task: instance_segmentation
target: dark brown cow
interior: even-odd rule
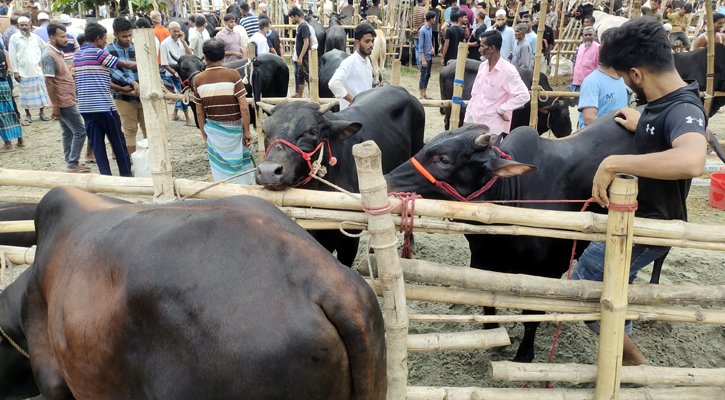
[[[0,329],[30,355],[30,361],[5,340],[0,341],[0,399],[22,399],[40,394],[50,399],[385,399],[387,381],[383,320],[375,294],[358,274],[343,266],[298,225],[271,204],[257,198],[242,196],[158,206],[136,205],[91,194],[72,188],[55,188],[39,203],[35,218],[39,241],[34,264],[0,295]]]

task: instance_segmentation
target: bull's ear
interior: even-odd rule
[[[327,136],[331,139],[334,139],[342,141],[347,139],[354,135],[362,128],[362,124],[357,122],[343,121],[330,121],[328,129],[329,135]]]
[[[538,168],[532,165],[524,164],[509,160],[503,159],[495,158],[489,160],[486,164],[487,168],[491,170],[496,175],[502,177],[515,177],[530,172],[534,171]]]

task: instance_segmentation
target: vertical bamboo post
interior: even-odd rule
[[[406,388],[408,371],[407,364],[407,349],[408,319],[403,274],[397,252],[397,239],[394,225],[390,212],[380,215],[368,215],[368,230],[370,234],[370,245],[374,249],[378,262],[378,271],[384,299],[387,358],[387,369],[388,385],[386,400],[404,400],[406,396]],[[353,154],[355,158],[359,180],[359,186],[362,202],[372,208],[383,208],[390,203],[387,194],[387,185],[382,173],[381,153],[377,145],[372,140],[353,146]]]
[[[618,399],[622,362],[625,316],[628,303],[627,294],[632,248],[634,211],[615,211],[610,209],[608,214],[603,285],[603,290],[601,300],[601,323],[595,396],[595,400]],[[625,205],[629,205],[635,203],[637,196],[637,178],[631,175],[618,174],[614,179],[609,188],[609,198],[611,203]]]
[[[401,66],[401,61],[398,59],[393,60],[391,75],[391,84],[396,86],[400,86]]]
[[[609,9],[609,15],[613,15],[613,11],[615,2],[615,0],[610,0]]]
[[[534,49],[534,69],[531,90],[531,102],[530,125],[533,128],[537,128],[538,108],[539,88],[540,76],[543,34],[545,30],[545,26],[540,17],[537,32],[536,49]],[[540,3],[541,11],[541,15],[545,15],[548,3],[547,1],[543,1]]]
[[[564,30],[564,23],[565,17],[568,7],[568,0],[563,0],[561,13],[560,17],[559,28],[559,38],[561,39],[565,37]],[[555,76],[558,76],[559,67],[560,59],[562,56],[562,52],[563,48],[560,42],[555,45],[558,50],[557,55],[557,59],[555,67]]]
[[[318,62],[317,49],[310,49],[309,54],[309,71],[310,93],[310,98],[312,102],[319,103],[320,99],[319,94],[319,81]]]
[[[520,7],[521,6],[520,1],[518,3],[517,1],[517,6],[516,11],[512,25],[512,27],[516,25],[518,21],[519,17]]]
[[[463,92],[465,71],[468,48],[466,41],[458,44],[458,52],[457,56],[453,90],[453,99],[455,100],[462,99]],[[452,104],[451,111],[449,129],[457,129],[461,124],[460,118],[461,108],[461,101],[454,101]]]
[[[144,118],[146,122],[150,155],[150,168],[154,189],[154,202],[159,204],[175,200],[173,181],[165,120],[166,116],[166,103],[163,97],[162,86],[157,63],[157,52],[154,33],[152,29],[139,29],[134,32],[134,40],[137,47],[136,56],[138,67],[139,83],[141,88],[140,97],[143,106]]]
[[[711,107],[714,87],[714,70],[715,48],[715,35],[713,23],[712,0],[705,0],[705,15],[707,27],[707,76],[706,95],[704,105],[706,116],[709,115]]]

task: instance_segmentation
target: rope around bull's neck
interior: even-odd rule
[[[30,358],[27,352],[26,352],[14,341],[5,333],[0,326],[0,334],[19,352],[27,358]],[[10,263],[6,256],[5,251],[0,251],[0,271],[4,271],[9,263]],[[2,338],[0,336],[0,342],[2,342]],[[12,280],[12,275],[11,278]]]

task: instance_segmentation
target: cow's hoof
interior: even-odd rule
[[[500,327],[500,324],[498,323],[485,323],[484,325],[484,329],[496,329]]]
[[[522,352],[520,349],[516,356],[512,359],[512,362],[525,363],[530,363],[532,362],[534,358],[534,354],[532,353],[528,354],[528,352]]]

